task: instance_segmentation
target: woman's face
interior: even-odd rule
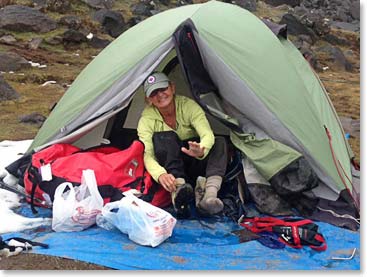
[[[159,109],[163,109],[167,107],[173,103],[175,88],[174,84],[170,83],[168,87],[166,88],[158,89],[153,91],[148,98],[151,104],[158,108]]]

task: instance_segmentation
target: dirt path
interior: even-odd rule
[[[5,258],[1,258],[0,263],[0,270],[112,270],[109,268],[89,263],[68,259],[57,257],[40,255],[28,253],[22,253],[18,255]]]

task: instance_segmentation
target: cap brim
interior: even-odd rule
[[[148,88],[146,92],[146,96],[149,97],[152,92],[157,89],[163,88],[167,88],[169,86],[169,82],[167,81],[163,81],[156,83],[152,85]]]

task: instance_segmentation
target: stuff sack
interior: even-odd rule
[[[85,150],[79,148],[69,144],[55,144],[44,149],[32,155],[31,162],[24,175],[24,185],[26,194],[30,196],[28,200],[31,204],[32,212],[36,212],[34,205],[45,206],[51,206],[57,186],[65,182],[70,182],[74,186],[79,186],[81,182],[82,171],[86,169],[90,169],[94,171],[100,194],[104,200],[104,204],[121,199],[123,196],[122,192],[132,189],[135,189],[142,194],[141,198],[155,206],[164,207],[170,204],[171,202],[169,193],[156,183],[145,169],[143,160],[144,146],[141,141],[136,140],[126,149],[122,150],[112,146],[100,146]],[[39,204],[41,201],[45,205]],[[33,201],[37,198],[37,202]]]
[[[52,229],[57,232],[68,232],[81,231],[95,224],[97,215],[100,214],[103,207],[103,200],[99,192],[93,170],[83,170],[82,183],[79,187],[73,187],[71,183],[67,182],[60,184],[57,188],[54,195]],[[66,187],[70,190],[65,191]]]
[[[100,216],[111,225],[117,228],[123,233],[128,235],[129,239],[140,245],[155,247],[157,246],[171,236],[175,225],[177,221],[171,214],[140,199],[131,194],[128,194],[120,200],[106,204],[103,208]]]

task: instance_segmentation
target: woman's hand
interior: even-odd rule
[[[165,174],[160,175],[158,179],[159,183],[164,187],[164,189],[170,192],[172,192],[176,190],[175,181],[175,177],[171,174],[167,173],[163,173]]]
[[[203,157],[205,148],[200,146],[200,143],[198,143],[194,141],[188,141],[189,149],[183,147],[182,146],[181,151],[190,156],[195,158],[199,158]]]

